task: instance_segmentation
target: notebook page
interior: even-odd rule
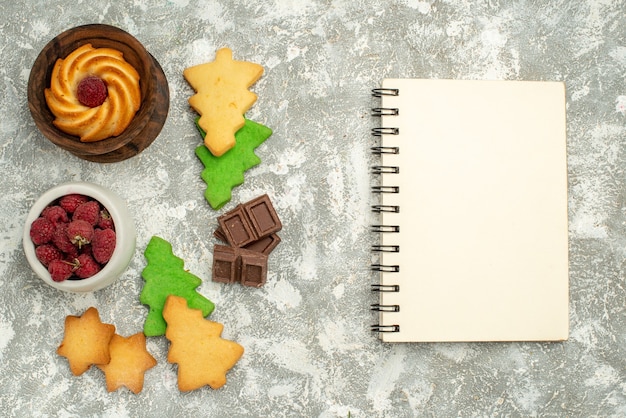
[[[399,305],[400,312],[381,313],[381,324],[399,324],[400,333],[380,333],[384,341],[485,341],[564,340],[568,334],[568,282],[567,181],[564,84],[554,82],[427,80],[398,79],[384,81],[383,88],[399,88],[399,96],[384,96],[381,105],[399,109],[399,116],[382,116],[382,126],[399,127],[399,135],[383,135],[382,145],[400,147],[399,155],[382,155],[382,166],[399,166],[399,174],[382,174],[382,184],[399,186],[400,194],[381,194],[384,204],[400,205],[400,213],[383,214],[383,224],[398,224],[401,232],[381,234],[381,244],[400,245],[400,253],[381,253],[381,264],[399,266],[399,273],[381,273],[382,284],[400,284],[399,293],[381,293],[381,305]]]

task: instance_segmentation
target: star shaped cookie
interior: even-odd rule
[[[123,386],[127,388],[137,395],[143,388],[145,372],[157,364],[156,359],[146,350],[146,339],[144,334],[141,332],[128,337],[123,337],[117,334],[113,335],[109,345],[110,353],[110,363],[97,366],[105,373],[107,389],[111,393]]]
[[[80,375],[89,369],[92,364],[100,365],[109,363],[110,357],[109,344],[115,332],[115,326],[110,324],[105,324],[101,322],[97,308],[91,307],[81,316],[67,316],[65,320],[65,329],[64,338],[57,350],[58,354],[68,359],[71,372],[75,375]]]

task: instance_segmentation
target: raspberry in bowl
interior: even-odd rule
[[[60,290],[79,293],[99,290],[113,283],[127,268],[134,254],[136,242],[136,233],[134,223],[124,201],[109,189],[96,184],[84,182],[71,182],[56,186],[42,194],[33,205],[26,218],[23,239],[23,245],[26,257],[33,271],[47,284]]]

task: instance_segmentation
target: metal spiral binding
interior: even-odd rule
[[[371,309],[372,311],[385,312],[399,312],[400,310],[400,306],[398,305],[389,305],[373,304],[371,305]]]
[[[398,285],[386,285],[377,283],[371,285],[371,290],[377,292],[390,292],[395,293],[400,291],[400,286]]]
[[[398,325],[386,325],[376,324],[371,326],[370,328],[372,332],[400,332],[400,326]]]
[[[384,212],[393,213],[399,213],[401,208],[397,205],[372,205],[371,209],[372,209],[373,212],[380,213]]]
[[[376,89],[372,89],[372,94],[374,97],[391,96],[399,96],[399,89],[385,88],[374,88]]]
[[[397,166],[373,166],[372,169],[372,173],[375,174],[398,174],[399,172],[399,167]]]
[[[375,193],[399,193],[399,187],[397,186],[373,186],[372,188],[372,192]]]
[[[385,116],[395,116],[399,115],[399,109],[397,108],[373,108],[371,111],[371,115],[376,117]]]
[[[377,128],[372,128],[372,135],[376,136],[389,135],[399,135],[399,128],[395,127],[375,127]]]
[[[373,155],[396,155],[400,153],[400,148],[396,146],[375,146],[370,148]],[[399,116],[399,108],[376,107],[371,110],[371,115],[376,117]],[[385,135],[400,135],[400,130],[396,127],[378,127],[371,130],[372,137],[381,137]],[[373,213],[399,213],[401,208],[397,205],[379,204],[371,206]],[[376,244],[371,247],[372,252],[387,253],[400,253],[400,245],[390,245]],[[379,165],[372,167],[373,174],[399,174],[399,167],[391,165]],[[391,264],[371,264],[372,270],[384,273],[396,273],[400,271],[400,266]],[[371,305],[371,310],[386,313],[400,312],[400,306],[395,304],[390,305],[377,303]],[[391,325],[376,324],[371,326],[371,331],[380,333],[399,332],[401,327],[397,324]],[[371,290],[378,292],[400,292],[400,286],[395,284],[371,284]],[[372,225],[371,230],[378,233],[400,233],[400,225]],[[391,96],[399,96],[399,89],[383,88],[372,89],[372,95],[376,97]],[[372,187],[372,193],[378,194],[387,193],[400,193],[399,186],[380,185]]]
[[[371,147],[371,150],[372,154],[376,155],[387,154],[399,154],[399,147],[390,147],[378,146],[376,147]]]
[[[396,233],[400,232],[400,226],[398,225],[372,225],[371,228],[371,232],[382,233]]]
[[[395,273],[400,271],[400,266],[398,265],[390,265],[376,264],[372,264],[371,267],[372,270],[382,272]]]
[[[387,252],[398,253],[400,248],[399,245],[372,245],[372,252]]]

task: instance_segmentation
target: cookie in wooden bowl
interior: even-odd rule
[[[28,102],[33,119],[43,135],[56,145],[83,159],[96,162],[115,162],[124,160],[140,153],[154,141],[163,127],[169,108],[169,88],[164,72],[157,61],[136,38],[121,29],[109,25],[91,24],[76,27],[59,34],[44,47],[33,64],[28,83]]]

